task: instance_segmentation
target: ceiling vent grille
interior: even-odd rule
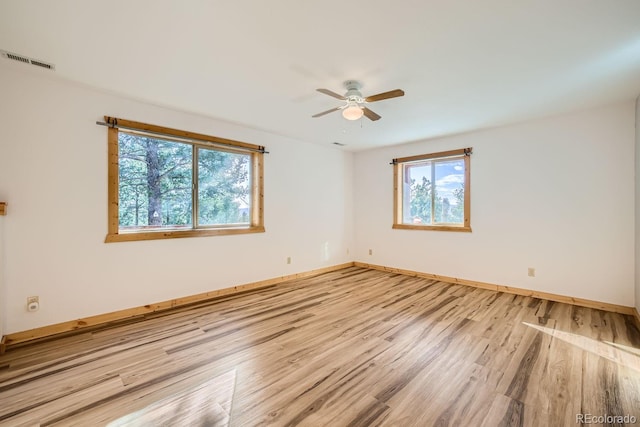
[[[24,56],[2,50],[0,50],[0,53],[2,57],[16,61],[28,64],[51,70],[55,70],[55,65],[42,61],[34,59]]]

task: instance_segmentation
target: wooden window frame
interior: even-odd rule
[[[394,159],[392,163],[394,168],[393,176],[394,182],[394,194],[393,207],[394,205],[393,229],[422,230],[448,231],[461,232],[471,232],[470,213],[470,200],[471,196],[470,173],[470,156],[472,152],[472,148],[467,148],[426,154]],[[451,224],[430,224],[426,225],[408,224],[403,224],[403,166],[409,163],[416,163],[423,160],[445,160],[459,158],[464,159],[464,217],[463,224],[459,225]]]
[[[243,142],[143,123],[105,116],[105,123],[109,125],[108,132],[108,232],[104,243],[131,241],[151,240],[255,233],[265,232],[264,221],[264,147]],[[118,142],[119,128],[128,131],[138,132],[153,137],[170,139],[174,138],[181,143],[190,144],[196,147],[201,147],[223,151],[240,152],[251,156],[252,201],[249,225],[200,228],[193,228],[186,230],[176,230],[166,229],[155,231],[142,231],[120,232],[119,227],[119,161]]]

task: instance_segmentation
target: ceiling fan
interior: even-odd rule
[[[386,99],[397,97],[404,96],[404,91],[400,89],[390,91],[366,97],[361,96],[360,89],[362,86],[360,82],[353,80],[344,81],[344,85],[347,90],[344,96],[327,89],[317,89],[317,91],[341,100],[346,101],[344,105],[313,115],[314,118],[323,116],[332,112],[342,110],[343,117],[348,120],[356,120],[364,116],[373,121],[379,120],[381,116],[366,107],[365,104],[380,101]]]

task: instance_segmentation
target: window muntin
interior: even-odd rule
[[[263,147],[134,122],[106,118],[108,124],[117,123],[122,126],[109,128],[109,231],[106,242],[260,232],[264,232],[262,203],[263,185]],[[195,141],[188,140],[190,136],[198,137]]]
[[[469,166],[471,149],[465,149],[439,153],[428,154],[394,160],[395,202],[394,228],[447,230],[454,231],[471,231],[470,224]]]

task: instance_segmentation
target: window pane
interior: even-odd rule
[[[435,163],[435,223],[446,223],[463,224],[464,220],[464,159],[456,159],[452,160],[439,161]]]
[[[431,180],[431,163],[428,162],[411,165],[405,165],[404,170],[403,201],[403,222],[406,224],[431,224],[431,193],[432,189]]]
[[[192,220],[192,145],[130,134],[120,131],[119,136],[119,228],[124,231],[145,229],[150,230],[172,228],[191,228]]]
[[[202,226],[211,225],[238,224],[249,224],[251,208],[251,155],[233,153],[202,148],[198,148],[198,224]]]

